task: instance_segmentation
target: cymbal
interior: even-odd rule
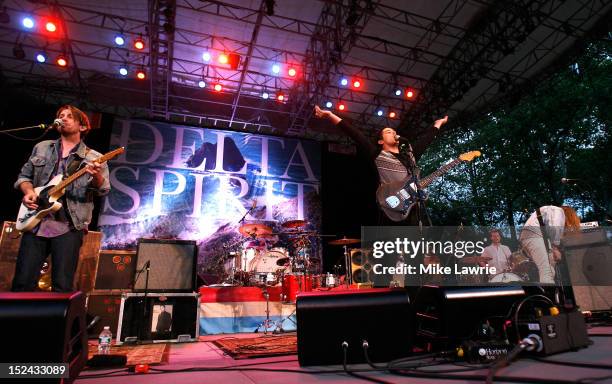
[[[292,236],[293,235],[299,235],[316,236],[318,232],[312,231],[293,230],[290,230],[283,233],[286,235]]]
[[[361,240],[359,239],[349,238],[343,237],[345,238],[329,241],[328,244],[333,245],[343,245],[356,244],[361,242]]]
[[[244,224],[239,228],[239,232],[244,236],[253,237],[251,236],[259,237],[263,235],[272,233],[272,228],[264,224],[256,223],[250,224]]]
[[[299,228],[307,225],[308,223],[307,221],[303,220],[291,220],[281,224],[282,227],[285,228]]]

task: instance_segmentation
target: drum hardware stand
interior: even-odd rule
[[[349,251],[348,244],[346,244],[342,247],[344,248],[345,264],[345,284],[347,289],[349,288],[352,283],[352,277],[351,264]]]
[[[267,285],[263,285],[263,296],[265,297],[266,301],[266,318],[253,332],[258,333],[260,328],[263,327],[264,329],[264,334],[268,334],[268,329],[272,329],[274,322],[270,319],[269,302],[269,293],[267,289]]]
[[[281,317],[278,321],[274,322],[276,323],[276,327],[274,331],[272,332],[275,334],[287,332],[283,329],[282,324],[283,324],[285,320],[290,320],[293,324],[297,326],[297,323],[290,317],[295,314],[297,308],[295,307],[291,313],[285,317]],[[282,303],[281,301],[281,316],[282,314]]]

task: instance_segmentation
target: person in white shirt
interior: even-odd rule
[[[571,207],[565,206],[542,206],[540,210],[542,221],[544,225],[544,233],[548,239],[548,245],[549,253],[547,250],[546,240],[543,234],[537,212],[533,212],[525,223],[521,231],[519,238],[522,249],[536,265],[538,269],[540,283],[549,284],[555,284],[555,265],[561,258],[560,244],[561,238],[569,233],[580,231],[580,220],[576,213]]]
[[[501,243],[501,232],[497,229],[490,229],[489,236],[491,240],[491,244],[485,248],[481,255],[481,259],[485,263],[489,265],[489,267],[495,267],[497,273],[502,273],[511,269],[511,261],[510,263],[511,252],[510,248],[502,244]]]

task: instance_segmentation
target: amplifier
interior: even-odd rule
[[[127,250],[104,250],[100,252],[95,279],[95,290],[123,289],[128,289],[132,288],[133,281],[136,267],[136,252]]]
[[[153,292],[192,292],[196,290],[196,266],[198,250],[196,242],[189,240],[178,240],[148,239],[142,238],[138,240],[137,255],[137,271],[145,271],[138,273],[134,283],[134,291],[142,292],[146,289]],[[147,271],[149,276],[147,282]]]

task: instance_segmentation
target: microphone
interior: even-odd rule
[[[574,183],[580,180],[580,179],[563,178],[561,178],[561,183],[563,184]]]
[[[47,125],[46,128],[49,129],[56,129],[64,126],[64,124],[62,120],[58,118],[56,118],[51,125]]]
[[[409,143],[409,140],[406,138],[399,135],[396,135],[395,137],[396,141],[402,142],[405,143]]]

